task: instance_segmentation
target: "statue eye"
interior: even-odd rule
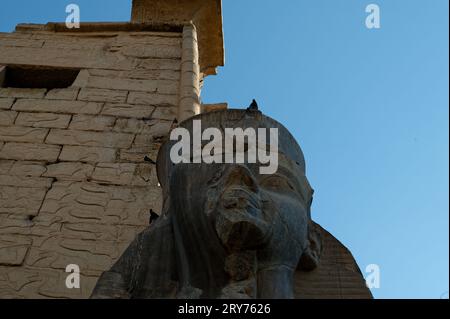
[[[295,189],[292,185],[286,178],[281,176],[274,175],[265,179],[261,182],[261,186],[267,188],[275,190],[286,191],[295,191]]]

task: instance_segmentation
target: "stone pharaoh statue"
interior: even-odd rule
[[[225,110],[198,115],[179,124],[192,133],[194,120],[200,120],[203,128],[214,127],[223,130],[227,128],[279,128],[278,171],[270,175],[260,174],[259,164],[173,164],[169,156],[171,147],[176,142],[168,141],[161,147],[157,162],[158,177],[163,191],[163,211],[160,218],[137,237],[111,269],[102,274],[91,298],[294,298],[294,281],[298,268],[309,270],[317,266],[321,250],[321,238],[312,221],[310,210],[313,192],[305,175],[305,162],[301,149],[287,129],[277,122],[259,112],[251,112],[240,110]]]

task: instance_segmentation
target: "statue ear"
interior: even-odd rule
[[[312,221],[310,221],[308,227],[308,244],[300,259],[298,266],[298,269],[307,271],[311,271],[315,269],[319,264],[322,251],[322,237],[321,232],[317,225]]]

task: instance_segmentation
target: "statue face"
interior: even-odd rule
[[[274,174],[268,175],[260,174],[258,164],[178,164],[173,171],[170,192],[180,226],[198,232],[199,227],[204,226],[208,228],[208,233],[214,232],[214,236],[220,243],[224,255],[255,249],[258,253],[258,268],[268,268],[282,265],[295,269],[302,253],[307,245],[307,237],[312,191],[306,179],[297,164],[281,154],[278,171]],[[211,247],[212,252],[219,253],[218,247]]]
[[[225,130],[235,127],[243,128],[279,128],[278,139],[274,139],[278,165],[276,171],[271,174],[261,169],[264,165],[259,162],[249,163],[248,150],[254,149],[248,144],[234,150],[234,155],[247,160],[224,164],[212,164],[190,161],[173,165],[169,159],[170,143],[161,151],[158,160],[158,175],[166,195],[165,206],[174,224],[175,241],[183,244],[178,248],[178,260],[185,262],[179,279],[183,284],[200,289],[204,297],[231,296],[241,295],[262,298],[289,298],[293,296],[293,274],[299,263],[300,258],[309,246],[308,228],[311,221],[310,214],[312,191],[304,174],[304,158],[300,148],[288,131],[278,123],[258,113],[249,113],[236,110],[202,115],[208,124],[207,128],[216,127]],[[194,121],[188,121],[182,124],[187,132],[195,131]],[[272,150],[272,138],[266,148]],[[253,282],[255,289],[245,282]],[[169,181],[164,176],[170,176]],[[223,148],[222,153],[227,154]]]
[[[230,250],[255,249],[259,250],[259,267],[265,264],[269,267],[278,264],[288,264],[295,268],[301,253],[306,245],[309,213],[309,199],[303,199],[302,185],[301,181],[289,165],[281,165],[275,174],[267,175],[259,175],[257,165],[236,165],[230,167],[224,172],[221,190],[221,197],[216,210],[216,230],[224,245]]]

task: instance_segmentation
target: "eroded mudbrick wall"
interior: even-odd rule
[[[168,133],[177,115],[180,89],[182,46],[182,32],[152,32],[98,31],[70,33],[53,31],[43,26],[21,26],[15,33],[0,33],[0,66],[23,65],[81,69],[80,73],[71,87],[58,89],[0,88],[0,298],[14,297],[25,298],[62,297],[77,298],[89,296],[101,272],[109,268],[136,235],[149,224],[149,209],[160,210],[160,193],[154,165],[143,161],[145,155],[155,159],[162,137]],[[65,267],[70,264],[78,264],[81,271],[81,289],[67,289]]]

